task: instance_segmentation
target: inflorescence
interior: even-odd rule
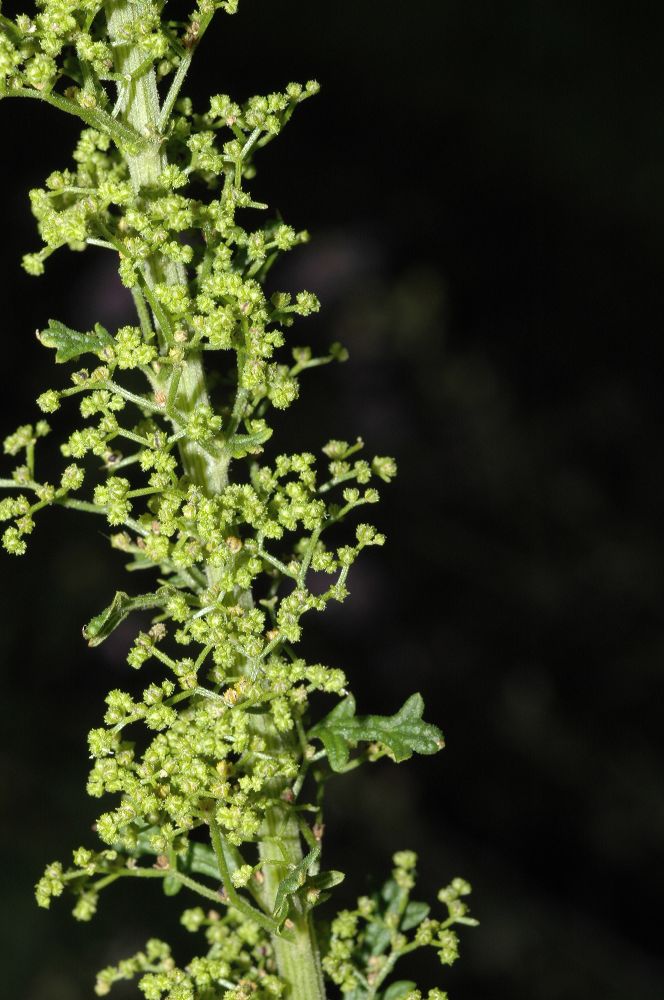
[[[137,977],[146,1000],[238,999],[287,996],[277,952],[343,876],[319,868],[323,834],[322,791],[328,777],[369,760],[435,753],[444,743],[439,729],[422,720],[423,700],[414,694],[394,716],[359,715],[342,670],[306,661],[299,651],[304,615],[347,597],[349,572],[362,551],[385,540],[363,516],[397,472],[392,458],[363,456],[363,441],[328,441],[320,459],[308,452],[264,456],[273,432],[269,415],[294,403],[304,371],[348,357],[339,343],[322,353],[286,343],[291,325],[319,309],[315,294],[267,291],[268,274],[279,256],[306,242],[309,236],[274,217],[248,191],[256,154],[280,133],[298,106],[319,90],[314,81],[240,102],[218,93],[200,110],[180,90],[194,52],[217,10],[234,13],[238,3],[201,0],[181,22],[164,17],[161,3],[131,0],[40,0],[36,16],[0,17],[0,95],[41,99],[84,122],[70,168],[55,172],[29,196],[44,246],[23,258],[27,273],[39,276],[55,250],[97,247],[116,256],[121,281],[134,298],[136,322],[111,332],[100,325],[83,333],[53,319],[37,336],[59,363],[73,366],[69,381],[43,392],[37,402],[44,416],[77,405],[81,420],[60,445],[64,468],[56,483],[39,478],[35,454],[50,430],[46,418],[18,428],[3,444],[17,465],[0,485],[10,491],[0,504],[6,552],[22,556],[40,510],[54,505],[97,515],[109,524],[111,545],[127,559],[129,569],[152,571],[153,589],[132,595],[122,592],[83,629],[90,646],[99,645],[134,611],[148,624],[134,638],[127,660],[132,669],[150,672],[141,690],[111,690],[102,723],[89,734],[89,795],[117,797],[95,823],[101,849],[78,848],[69,867],[50,863],[35,890],[41,907],[66,891],[73,894],[75,918],[91,919],[101,890],[121,878],[157,878],[168,896],[183,890],[201,896],[206,906],[184,911],[183,925],[205,935],[207,951],[180,969],[166,944],[155,939],[135,956],[99,973],[96,992],[105,996],[116,981]],[[469,888],[458,879],[440,895],[449,917],[430,919],[428,906],[410,901],[415,858],[401,851],[390,883],[335,919],[323,968],[345,997],[355,1000],[420,1000],[414,983],[384,985],[400,955],[429,944],[448,965],[458,954],[454,923],[471,923],[462,900]],[[433,989],[428,1000],[447,996]]]

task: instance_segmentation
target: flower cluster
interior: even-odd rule
[[[4,453],[13,456],[20,455],[26,461],[14,468],[11,480],[0,483],[7,488],[21,490],[17,495],[4,498],[0,503],[0,522],[13,521],[12,525],[4,530],[2,543],[7,552],[14,555],[23,555],[27,547],[25,537],[33,531],[35,513],[48,505],[67,503],[70,494],[80,489],[84,480],[84,470],[76,464],[71,464],[63,469],[58,486],[48,483],[35,482],[35,447],[39,439],[44,437],[51,431],[46,421],[42,420],[35,425],[23,425],[4,440]]]
[[[383,545],[384,537],[363,515],[397,471],[389,456],[364,457],[362,441],[329,440],[320,461],[312,452],[282,454],[273,447],[271,413],[295,402],[303,372],[348,357],[339,343],[319,352],[289,341],[292,324],[320,308],[314,293],[268,290],[268,274],[279,256],[307,242],[308,234],[275,217],[249,191],[257,153],[280,133],[298,106],[319,90],[314,81],[243,101],[217,93],[199,110],[180,92],[192,58],[217,9],[234,14],[237,0],[198,0],[183,21],[164,17],[161,2],[128,0],[104,7],[98,0],[39,0],[36,16],[0,17],[0,95],[39,98],[83,121],[70,166],[51,174],[29,197],[44,246],[24,259],[26,271],[39,276],[51,254],[63,247],[113,254],[136,308],[135,322],[110,332],[99,324],[84,332],[52,319],[37,335],[59,364],[72,364],[70,379],[44,391],[36,402],[45,416],[78,403],[79,417],[60,445],[64,469],[56,482],[43,481],[36,470],[36,447],[50,430],[45,420],[20,427],[5,440],[4,452],[17,463],[0,485],[10,492],[0,503],[4,549],[22,556],[39,510],[54,505],[99,516],[111,527],[111,545],[152,589],[136,594],[121,592],[83,629],[90,646],[97,646],[134,612],[143,616],[126,660],[143,678],[108,693],[103,723],[89,733],[89,795],[116,797],[94,826],[102,849],[78,848],[69,867],[52,862],[35,888],[42,907],[66,891],[73,896],[76,919],[92,918],[102,889],[124,878],[156,879],[168,897],[185,890],[207,902],[182,916],[188,930],[204,930],[209,950],[180,968],[167,945],[152,939],[138,955],[100,973],[96,990],[101,997],[118,981],[136,978],[147,1000],[258,1000],[288,995],[297,1000],[324,1000],[311,913],[344,876],[321,869],[324,785],[329,777],[365,762],[435,753],[444,745],[440,729],[423,720],[423,699],[413,694],[393,716],[360,715],[341,669],[307,661],[301,647],[304,616],[347,598],[352,565],[366,548]],[[403,852],[383,893],[336,918],[324,966],[328,976],[352,998],[374,997],[399,955],[430,944],[447,964],[456,957],[455,923],[465,923],[465,883],[454,883],[440,897],[450,910],[446,922],[429,919],[427,906],[409,901],[415,857]],[[419,1000],[414,984],[399,993],[392,984],[382,1000]]]
[[[376,894],[358,899],[356,909],[341,911],[332,924],[329,947],[323,962],[326,973],[341,989],[344,996],[359,1000],[379,997],[383,1000],[422,1000],[422,995],[413,982],[401,981],[386,984],[400,958],[424,947],[434,947],[442,965],[452,965],[458,957],[458,936],[452,928],[455,924],[475,926],[477,922],[468,915],[468,908],[462,899],[472,891],[464,880],[456,879],[438,893],[438,899],[447,908],[447,918],[440,920],[429,916],[430,908],[428,904],[411,900],[411,893],[416,883],[417,856],[410,850],[395,853],[392,876]],[[446,1000],[448,994],[434,988],[428,994],[427,1000]]]
[[[208,945],[207,953],[194,959],[184,968],[178,967],[167,944],[157,939],[148,940],[144,950],[114,966],[107,967],[98,974],[95,990],[97,996],[106,996],[117,982],[137,979],[139,987],[146,1000],[250,1000],[276,1000],[284,995],[284,986],[276,974],[276,964],[268,935],[257,925],[233,909],[223,914],[214,909],[204,910],[199,907],[182,913],[181,923],[191,933],[203,931]]]

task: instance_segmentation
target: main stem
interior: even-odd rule
[[[134,190],[139,199],[143,188],[155,184],[167,163],[163,142],[158,130],[159,102],[155,73],[151,70],[137,75],[135,81],[120,85],[120,97],[123,101],[122,117],[142,135],[155,140],[141,153],[125,154]],[[288,984],[290,1000],[326,1000],[317,938],[311,914],[299,910],[291,917],[290,940],[274,934],[273,941],[279,973]],[[264,897],[269,906],[273,906],[279,882],[304,858],[296,817],[285,803],[268,808],[259,844],[259,856],[264,863]],[[106,8],[109,37],[113,47],[116,71],[129,79],[143,63],[146,55],[135,45],[124,44],[123,27],[142,15],[140,0],[107,0]],[[209,496],[218,494],[228,483],[228,459],[214,459],[192,441],[180,445],[183,464],[189,478]],[[201,354],[188,355],[184,363],[177,391],[177,405],[180,412],[188,413],[209,400]],[[173,284],[185,283],[187,279],[183,266],[155,258],[147,264],[144,277],[151,287],[158,281]],[[282,738],[272,726],[268,741],[275,753],[283,749]],[[271,789],[277,796],[282,789]]]

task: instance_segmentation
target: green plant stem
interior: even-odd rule
[[[94,888],[98,891],[120,878],[126,877],[163,879],[169,877],[206,899],[218,904],[222,902],[218,893],[199,882],[180,872],[170,870],[160,871],[156,869],[137,868],[127,869],[112,873],[95,883]]]
[[[145,55],[137,46],[122,43],[123,27],[141,16],[141,5],[135,0],[109,0],[106,6],[109,35],[112,41],[116,71],[129,81],[118,84],[124,110],[122,119],[148,141],[145,147],[138,151],[125,154],[135,192],[140,196],[141,191],[156,184],[167,162],[163,146],[163,138],[157,128],[160,110],[155,72],[153,68],[137,78],[133,76],[144,61]],[[218,493],[227,483],[228,461],[213,458],[194,442],[183,440],[179,445],[185,469],[190,478],[208,494]],[[198,405],[209,403],[201,353],[190,354],[182,367],[177,394],[179,409],[184,413],[191,413]],[[181,284],[186,283],[186,274],[182,266],[169,261],[154,258],[147,263],[144,278],[149,288],[158,282]]]
[[[290,916],[292,943],[275,936],[273,941],[280,973],[290,986],[289,998],[300,1000],[325,1000],[326,995],[317,936],[311,911],[305,912],[295,897],[295,910]],[[283,801],[267,811],[259,843],[259,852],[264,874],[263,896],[269,907],[273,909],[280,881],[304,858],[297,815]],[[293,738],[288,734],[279,734],[268,716],[261,715],[256,718],[256,729],[264,737],[269,752],[276,753],[292,748]],[[283,781],[275,780],[269,784],[268,792],[278,803],[285,788]]]
[[[296,912],[291,915],[293,925],[290,929],[292,941],[277,937],[273,938],[279,971],[290,987],[289,998],[300,1000],[322,1000],[326,997],[316,931],[311,912],[303,912],[298,901]],[[295,814],[285,815],[286,810],[274,807],[267,812],[259,852],[262,861],[265,880],[263,888],[266,900],[273,906],[279,883],[303,857],[299,828]]]
[[[230,904],[272,934],[276,934],[280,931],[277,922],[251,905],[238,893],[233,884],[230,871],[225,855],[225,846],[218,825],[213,817],[210,817],[209,824],[213,848],[216,856],[222,882]]]
[[[160,119],[159,97],[153,68],[136,79],[132,77],[145,57],[138,47],[122,44],[122,27],[140,15],[140,4],[134,0],[106,0],[109,34],[114,45],[115,70],[132,81],[119,86],[123,121],[151,142],[140,150],[126,155],[133,186],[137,194],[156,183],[166,164],[160,129],[165,130],[167,122]],[[311,914],[296,913],[288,940],[276,933],[272,936],[279,972],[289,986],[288,1000],[326,1000],[317,939]],[[279,883],[304,857],[297,822],[294,816],[284,818],[284,809],[275,806],[267,811],[259,852],[261,860],[272,863],[265,865],[265,899],[272,908]],[[183,441],[180,446],[183,463],[189,478],[209,496],[220,492],[228,482],[229,457],[212,457],[193,442]],[[209,402],[201,353],[189,354],[182,366],[176,396],[179,411],[184,414],[192,413],[197,406]],[[150,288],[158,281],[179,285],[187,280],[182,266],[167,261],[152,259],[146,267],[145,280]],[[278,734],[273,732],[271,749],[276,753],[280,750]],[[209,573],[208,581],[214,583],[214,575]]]

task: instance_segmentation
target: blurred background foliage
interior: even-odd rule
[[[660,1000],[664,983],[660,922],[654,915],[664,888],[661,708],[664,697],[662,594],[662,261],[664,248],[663,9],[647,5],[565,4],[548,0],[464,3],[460,0],[338,0],[333,4],[244,0],[237,18],[223,19],[205,43],[191,81],[196,95],[229,90],[237,97],[315,75],[325,89],[263,156],[255,189],[294,225],[310,227],[314,241],[281,266],[280,285],[317,291],[325,304],[321,317],[298,325],[293,342],[343,340],[352,354],[348,365],[311,376],[300,403],[282,418],[281,448],[316,448],[329,437],[363,436],[373,451],[396,454],[402,472],[376,515],[390,542],[356,568],[349,604],[308,622],[307,654],[345,668],[354,677],[361,709],[392,711],[416,688],[449,741],[442,756],[393,768],[383,763],[330,787],[328,862],[350,872],[341,896],[365,890],[386,872],[393,849],[409,846],[420,851],[423,888],[433,889],[458,873],[472,880],[480,929],[464,936],[462,961],[441,982],[456,1000]],[[149,886],[106,900],[92,926],[35,910],[30,890],[44,863],[85,841],[98,803],[84,799],[86,731],[100,719],[102,694],[128,678],[122,663],[128,632],[88,653],[78,630],[122,581],[122,565],[93,524],[56,510],[40,523],[27,559],[2,563],[0,638],[4,707],[0,755],[3,979],[7,995],[28,1000],[81,1000],[90,996],[93,971],[157,933],[167,937],[178,911]],[[129,306],[103,250],[55,258],[39,282],[18,270],[19,257],[36,245],[26,191],[68,160],[77,127],[47,108],[1,103],[4,244],[2,248],[3,434],[33,415],[29,400],[54,381],[49,359],[31,334],[52,315],[75,325],[124,323]],[[437,982],[436,968],[419,965],[422,986]]]

